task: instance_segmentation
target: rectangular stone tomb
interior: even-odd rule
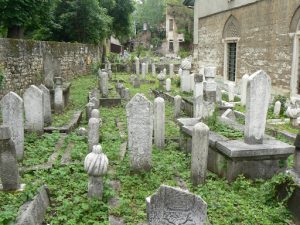
[[[207,224],[207,203],[200,197],[186,191],[180,189],[162,185],[155,194],[150,197],[146,198],[147,209],[147,213],[148,221],[149,225],[177,225],[181,224],[188,225],[202,225]]]
[[[239,175],[243,175],[247,178],[252,179],[268,179],[275,175],[276,173],[283,172],[287,169],[287,158],[294,153],[294,146],[289,145],[280,141],[273,139],[269,140],[265,139],[263,144],[250,145],[243,142],[243,140],[230,140],[214,132],[210,131],[209,138],[208,165],[208,170],[219,175],[219,176],[224,177],[230,182],[236,179]],[[180,144],[181,151],[191,152],[191,145],[193,125],[189,123],[187,126],[181,125]]]
[[[103,107],[113,107],[121,105],[121,100],[122,102],[121,98],[101,98],[99,99],[100,101],[100,106]]]

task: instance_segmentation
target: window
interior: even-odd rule
[[[174,52],[174,44],[172,40],[170,40],[169,43],[169,52]]]
[[[173,25],[174,27],[173,20],[173,19],[169,19],[169,31],[173,31]]]
[[[236,75],[236,48],[237,44],[235,42],[233,43],[228,43],[227,49],[228,54],[227,59],[227,68],[228,80],[231,81],[235,81]]]

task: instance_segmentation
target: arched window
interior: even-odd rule
[[[224,26],[223,33],[223,40],[225,45],[224,48],[225,53],[224,54],[224,76],[225,80],[229,80],[230,81],[235,82],[236,78],[237,62],[237,44],[240,37],[240,26],[237,20],[234,16],[231,15],[226,22]]]
[[[300,53],[300,7],[298,7],[293,16],[290,25],[290,34],[292,38],[293,36],[293,49],[292,68],[292,74],[290,84],[291,92],[291,96],[299,96],[300,94],[300,59],[299,61]]]

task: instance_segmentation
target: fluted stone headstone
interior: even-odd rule
[[[169,92],[171,91],[171,80],[172,79],[168,78],[166,80],[166,91]]]
[[[108,73],[104,70],[103,69],[100,77],[100,91],[102,95],[102,97],[107,98],[109,93],[108,86],[108,82],[109,80]]]
[[[194,81],[195,88],[194,86],[194,95],[193,110],[193,114],[194,118],[202,118],[203,116],[203,110],[204,106],[203,99],[203,75],[197,74],[195,74],[194,79],[195,83]]]
[[[136,70],[135,68],[136,74],[137,75],[141,74],[140,73],[140,62],[138,57],[136,57],[135,60],[135,64]]]
[[[191,168],[191,176],[193,185],[198,186],[196,185],[202,184],[205,182],[207,170],[208,149],[209,145],[209,130],[208,126],[203,123],[199,122],[201,123],[196,124],[193,129],[192,144]]]
[[[270,78],[264,71],[260,70],[250,76],[248,80],[247,91],[247,99],[245,121],[245,129],[244,133],[245,137],[245,143],[250,144],[262,144],[265,131],[267,114],[269,101],[271,92],[271,82]]]
[[[174,97],[174,118],[178,118],[180,116],[181,108],[182,97],[178,95]]]
[[[16,155],[16,151],[14,143],[12,139],[11,138],[11,134],[10,130],[8,126],[0,126],[0,171],[2,187],[4,191],[14,191],[19,189],[20,187],[20,181],[17,160]]]
[[[25,92],[23,97],[24,101],[25,117],[25,128],[30,132],[35,132],[39,134],[42,134],[44,130],[44,103],[43,92],[37,87],[33,85],[31,85]]]
[[[54,111],[59,114],[63,113],[64,107],[64,100],[63,93],[62,78],[60,77],[56,77],[55,80],[55,85],[54,102]]]
[[[98,145],[99,143],[99,139],[100,133],[99,135],[100,123],[99,112],[97,109],[93,109],[95,110],[92,110],[91,117],[89,120],[88,125],[88,142],[89,152],[91,152],[93,148],[94,145]]]
[[[19,161],[23,159],[24,153],[24,107],[22,98],[15,93],[14,92],[10,92],[4,96],[1,101],[2,115],[3,125],[9,127],[11,132],[11,137],[15,144],[17,158]]]
[[[145,80],[146,78],[146,63],[142,63],[142,80]]]
[[[130,166],[132,170],[137,171],[149,171],[151,168],[152,141],[153,127],[153,108],[152,104],[144,95],[140,94],[136,94],[127,105],[126,109],[128,129],[128,146],[130,157]]]
[[[42,92],[43,92],[44,102],[44,122],[46,125],[50,125],[52,123],[52,119],[51,104],[51,99],[50,92],[48,88],[42,84],[39,87]]]
[[[228,96],[229,102],[234,102],[235,90],[235,84],[233,82],[229,82],[228,85]]]
[[[147,209],[147,213],[148,221],[149,225],[203,225],[207,224],[207,203],[200,197],[186,191],[176,188],[164,185],[161,185],[157,192],[151,196],[146,199]]]
[[[152,76],[155,76],[156,74],[156,68],[155,64],[152,64]]]
[[[163,149],[165,145],[165,102],[163,98],[159,97],[157,97],[154,101],[154,142],[157,147],[161,149]]]
[[[241,105],[245,106],[246,104],[247,88],[247,87],[249,76],[250,75],[246,74],[242,77],[241,93]]]
[[[174,64],[170,64],[169,67],[169,75],[172,79],[174,75]]]
[[[281,102],[280,101],[276,101],[274,107],[274,114],[275,116],[279,116],[281,111]]]

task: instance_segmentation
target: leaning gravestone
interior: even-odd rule
[[[14,143],[11,138],[11,133],[9,127],[5,126],[0,126],[0,169],[2,188],[5,191],[14,191],[19,189],[20,187],[20,181],[17,161],[16,156],[16,151]]]
[[[200,197],[186,191],[177,188],[161,185],[157,192],[157,193],[146,199],[147,209],[147,213],[148,221],[149,225],[202,225],[207,224],[207,203]]]
[[[51,106],[51,99],[50,92],[48,88],[42,84],[39,87],[42,92],[43,92],[44,102],[44,122],[46,125],[50,125],[52,121]]]
[[[137,171],[149,171],[151,168],[152,141],[153,127],[153,108],[152,104],[144,95],[140,94],[136,94],[126,106],[127,117],[128,129],[128,147],[130,155],[130,166],[132,170]]]
[[[14,92],[10,92],[4,96],[1,101],[2,114],[3,120],[3,125],[10,127],[12,138],[15,144],[17,158],[18,160],[22,160],[23,159],[24,151],[24,121],[23,117],[24,111],[23,101],[22,98],[15,93]]]
[[[247,91],[246,105],[245,126],[245,143],[250,144],[262,144],[265,131],[267,114],[268,110],[268,106],[271,92],[271,82],[270,78],[264,71],[260,70],[250,76],[248,80]]]
[[[23,98],[24,98],[25,118],[25,128],[30,132],[35,132],[39,134],[43,134],[44,122],[44,102],[43,93],[40,89],[33,85],[31,85],[25,92]]]

